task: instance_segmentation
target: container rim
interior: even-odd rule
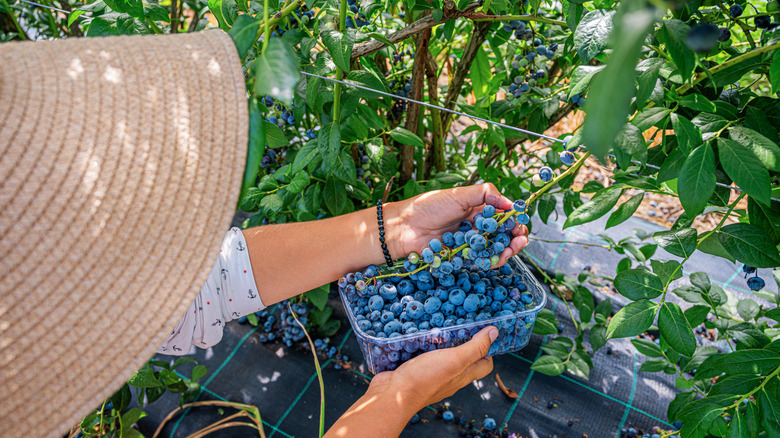
[[[481,321],[475,321],[468,323],[458,324],[448,327],[439,327],[417,332],[389,338],[381,338],[367,334],[357,326],[354,314],[341,288],[339,288],[339,294],[352,328],[356,335],[364,340],[374,343],[392,343],[414,339],[427,335],[440,333],[477,326],[486,326],[494,323],[538,313],[546,305],[547,299],[547,295],[537,280],[520,259],[518,255],[515,255],[507,262],[516,264],[518,269],[522,270],[521,274],[525,274],[533,280],[534,288],[541,297],[540,301],[534,308],[525,310],[508,315],[496,317]]]

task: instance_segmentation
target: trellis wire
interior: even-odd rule
[[[546,139],[555,142],[564,143],[563,140],[525,129],[515,127],[498,122],[431,104],[377,90],[350,82],[343,81],[302,71],[300,73],[304,75],[321,79],[379,94],[388,97],[396,99],[400,99],[420,105],[431,108],[480,121],[514,131]],[[27,0],[19,0],[25,3],[69,14],[67,11],[50,6],[37,3]],[[740,192],[744,191],[740,188],[715,181],[717,186]],[[633,163],[642,166],[646,166],[655,170],[660,170],[660,167],[648,163],[644,163],[634,160],[629,160]],[[779,198],[769,197],[773,201],[780,202]],[[585,145],[580,145],[581,148],[587,149]],[[615,158],[614,154],[608,154],[610,157]]]
[[[350,82],[343,81],[302,71],[301,74],[329,81],[375,93],[396,99],[401,99],[431,108],[470,118],[514,131],[547,139],[555,142],[564,143],[563,140],[548,136],[540,133],[511,126],[490,120],[449,109],[435,105],[377,90]],[[741,188],[728,185],[716,181],[716,185],[725,188],[740,192],[744,191]],[[642,166],[646,166],[655,170],[660,170],[660,167],[647,163],[642,163],[635,160],[631,160],[632,163]],[[780,202],[779,198],[769,198],[775,201]],[[581,148],[587,149],[585,145],[580,145]],[[608,154],[610,157],[615,158],[614,154]]]
[[[22,2],[32,5],[49,9],[67,14],[70,14],[70,12],[62,9],[57,8],[47,5],[45,5],[37,3],[27,0],[19,0]]]

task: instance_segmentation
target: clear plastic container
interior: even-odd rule
[[[369,371],[375,374],[383,371],[392,370],[408,360],[425,352],[459,345],[469,340],[484,327],[492,325],[499,329],[499,336],[491,346],[488,355],[492,356],[521,350],[528,343],[537,314],[546,304],[546,295],[538,281],[518,257],[513,257],[509,262],[515,275],[521,275],[533,297],[532,308],[516,312],[512,314],[486,320],[427,330],[390,338],[379,338],[367,334],[359,328],[350,304],[343,289],[340,288],[340,296],[351,325],[356,335]]]

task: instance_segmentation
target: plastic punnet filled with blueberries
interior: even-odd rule
[[[470,221],[461,222],[458,232],[447,232],[440,239],[433,239],[419,254],[411,253],[402,263],[396,262],[393,267],[372,265],[361,271],[346,274],[338,282],[341,298],[369,369],[373,373],[392,370],[414,357],[428,351],[456,346],[466,342],[484,327],[492,325],[499,329],[499,335],[488,351],[491,356],[520,350],[528,343],[537,314],[545,305],[546,297],[541,286],[518,257],[511,258],[508,263],[498,268],[499,256],[510,243],[514,227],[529,223],[525,201],[515,201],[512,211],[498,212],[489,204]]]

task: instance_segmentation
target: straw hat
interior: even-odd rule
[[[218,246],[234,212],[244,169],[248,131],[247,101],[241,63],[230,37],[221,31],[164,36],[131,36],[0,44],[0,284],[0,431],[7,437],[59,436],[115,391],[151,357],[195,297],[216,258]]]

